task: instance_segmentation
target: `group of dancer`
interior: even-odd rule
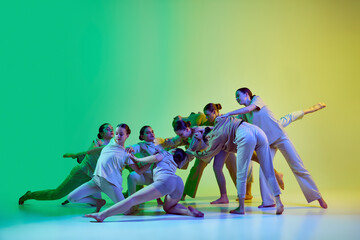
[[[152,126],[145,126],[141,128],[139,138],[142,142],[125,148],[125,142],[131,133],[129,126],[123,123],[116,126],[115,137],[111,124],[107,123],[100,126],[97,140],[93,141],[89,149],[83,152],[64,154],[64,157],[76,158],[79,163],[70,173],[60,186],[54,189],[33,192],[28,191],[18,199],[21,206],[28,199],[45,200],[54,200],[69,195],[63,205],[70,202],[77,203],[86,203],[97,208],[96,213],[85,215],[99,222],[110,216],[121,213],[132,214],[137,210],[139,204],[156,199],[162,205],[166,213],[203,217],[203,213],[190,206],[186,207],[178,202],[188,196],[195,197],[204,169],[214,157],[213,168],[220,192],[220,197],[211,204],[224,204],[229,203],[222,166],[226,165],[232,180],[237,189],[239,205],[229,213],[245,214],[245,199],[252,199],[251,186],[253,179],[252,159],[260,165],[260,188],[262,203],[258,208],[276,207],[276,214],[282,214],[284,207],[280,198],[281,191],[284,187],[283,175],[275,170],[273,166],[273,158],[278,148],[282,153],[299,184],[308,203],[317,200],[322,208],[328,208],[313,180],[284,130],[286,126],[305,115],[324,108],[325,104],[319,103],[305,110],[291,113],[278,120],[259,96],[255,96],[248,88],[241,88],[236,91],[236,101],[244,107],[222,115],[220,104],[209,103],[204,108],[203,113],[193,113],[185,118],[179,116],[175,117],[172,124],[176,137],[164,139],[156,138]],[[188,163],[196,158],[184,186],[181,178],[176,175],[176,168],[187,169]],[[122,185],[122,171],[126,166],[132,171],[128,176],[127,181],[128,185],[127,198],[124,197]],[[100,212],[106,201],[101,198],[101,193],[105,193],[115,204],[104,211]],[[136,188],[141,185],[148,185],[143,188]],[[160,200],[165,195],[164,202]],[[178,148],[183,146],[186,150]]]

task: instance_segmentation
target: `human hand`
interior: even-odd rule
[[[74,159],[78,156],[76,154],[70,153],[65,153],[63,156],[63,158],[72,158]]]
[[[100,139],[96,138],[94,141],[95,148],[96,147],[98,147],[103,145],[103,141]]]
[[[195,132],[194,135],[195,138],[200,141],[202,139],[203,135],[201,132]]]
[[[128,146],[125,150],[127,154],[128,153],[132,155],[135,151],[134,150],[131,146],[129,148]]]

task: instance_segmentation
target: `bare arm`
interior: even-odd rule
[[[134,171],[140,175],[141,175],[147,170],[148,170],[151,165],[152,164],[147,164],[140,167],[136,164],[131,164],[128,166],[134,170]]]
[[[101,150],[106,146],[104,145],[102,146],[91,149],[86,152],[86,154],[92,154],[96,153],[101,152]]]
[[[89,150],[81,152],[75,153],[66,153],[62,156],[65,158],[73,158],[73,159],[77,158],[81,158],[81,161],[85,156],[85,155],[89,153],[89,151],[102,145],[104,143],[99,139],[95,139],[92,143],[90,147],[89,146]],[[96,149],[95,153],[97,151]]]
[[[320,102],[316,104],[311,107],[304,110],[303,109],[304,115],[315,112],[321,109],[326,107],[326,104],[322,102]]]
[[[141,158],[138,158],[132,155],[130,155],[130,159],[131,159],[136,162],[153,163],[155,163],[161,161],[163,159],[163,155],[161,154],[156,154],[154,155],[153,155]]]
[[[238,109],[220,116],[219,117],[219,118],[232,116],[233,115],[245,114],[255,110],[258,107],[254,104],[250,104],[249,106]]]

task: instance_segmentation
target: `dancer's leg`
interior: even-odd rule
[[[140,175],[134,171],[130,173],[127,178],[128,192],[128,196],[129,196],[136,192],[136,186],[139,185],[144,185],[145,180],[145,176],[142,174]]]
[[[93,181],[95,180],[90,180],[79,187],[69,194],[68,197],[69,202],[84,203],[85,203],[96,206],[96,211],[99,211],[102,206],[105,205],[106,201],[102,199],[97,199],[91,196],[93,195],[93,194],[101,192],[101,190],[99,186]]]
[[[22,205],[25,201],[30,199],[41,200],[56,200],[62,198],[81,185],[92,179],[80,169],[80,166],[75,166],[67,177],[57,188],[32,192],[28,192],[19,199],[19,204]]]
[[[225,161],[226,168],[227,168],[231,178],[236,188],[236,179],[237,175],[236,162],[236,154],[234,153],[229,152]]]
[[[260,167],[271,190],[272,196],[276,197],[275,198],[277,210],[276,209],[276,214],[280,214],[284,211],[284,207],[279,196],[281,193],[278,182],[277,181],[275,175],[273,166],[272,157],[269,146],[267,138],[264,132],[259,128],[255,126],[253,126],[256,136],[257,142],[255,150],[258,156]]]
[[[132,195],[125,199],[115,204],[111,207],[103,211],[98,213],[85,215],[85,217],[95,218],[98,222],[102,222],[106,218],[114,215],[123,213],[130,209],[131,207],[139,204],[145,202],[158,198],[160,198],[162,195],[156,188],[151,185],[148,186],[138,191]]]
[[[237,144],[237,188],[239,200],[239,207],[229,212],[231,213],[240,214],[245,214],[244,204],[246,189],[246,182],[249,165],[252,155],[256,145],[256,139],[252,130],[247,123],[242,123],[238,128],[236,132],[236,138],[234,142]]]
[[[197,189],[199,185],[200,180],[204,170],[207,165],[208,164],[199,159],[196,159],[194,164],[190,171],[190,172],[187,178],[185,186],[183,195],[183,199],[185,199],[186,194],[187,195],[193,198],[196,196]]]
[[[309,172],[306,170],[304,165],[294,146],[287,136],[285,135],[277,142],[277,146],[280,151],[283,155],[296,178],[304,195],[308,202],[311,202],[315,200],[318,200],[321,207],[323,208],[327,208],[327,204],[322,197],[316,185]]]
[[[226,158],[227,160],[228,153],[224,151],[219,152],[214,158],[213,168],[216,178],[220,192],[220,198],[216,200],[211,202],[211,204],[224,204],[229,203],[229,202],[226,189],[226,182],[225,177],[223,173],[223,168]]]
[[[185,207],[184,205],[178,203],[180,199],[173,199],[168,195],[166,195],[163,207],[166,213],[180,215],[186,215],[196,217],[203,217],[204,215],[203,213],[190,206],[189,207]]]
[[[260,166],[259,173],[259,179],[260,191],[262,199],[262,204],[259,206],[257,207],[261,208],[274,207],[276,206],[276,202],[273,194],[269,185],[268,181],[267,181],[265,176],[261,167]],[[272,145],[270,147],[270,152],[271,160],[272,162],[277,149]],[[257,155],[258,157],[258,152]]]

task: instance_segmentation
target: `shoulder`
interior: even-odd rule
[[[251,99],[251,104],[255,105],[261,109],[261,108],[265,106],[265,104],[261,97],[257,96],[254,96],[252,100]]]

